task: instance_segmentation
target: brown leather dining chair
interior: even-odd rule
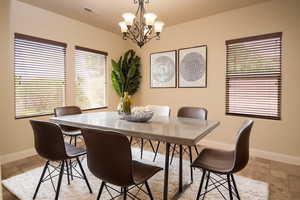
[[[35,199],[42,183],[50,179],[53,187],[56,192],[55,199],[56,200],[58,199],[62,180],[63,176],[65,173],[65,167],[67,172],[68,184],[70,184],[69,171],[74,166],[70,165],[69,167],[67,160],[76,159],[77,162],[80,168],[81,173],[80,175],[78,171],[78,178],[84,179],[86,183],[90,193],[92,193],[92,191],[84,171],[80,162],[79,157],[86,154],[85,149],[78,147],[72,145],[64,142],[63,136],[60,127],[56,124],[49,122],[33,120],[29,120],[33,129],[34,137],[34,142],[35,148],[38,154],[42,157],[47,160],[43,170],[38,184],[34,194],[33,199]],[[59,175],[58,180],[57,187],[55,190],[53,183],[53,178],[57,175],[53,175],[55,171],[59,171]],[[59,166],[54,165],[52,161],[59,162]],[[49,174],[45,176],[47,169]],[[54,171],[50,172],[51,168]]]
[[[177,117],[190,118],[196,119],[207,120],[207,116],[208,112],[205,108],[197,107],[182,107],[178,110],[177,115]],[[189,155],[190,160],[190,164],[192,164],[193,160],[192,155],[192,148],[191,146],[187,146],[184,150],[183,152],[187,152]],[[172,163],[176,149],[177,145],[176,144],[172,146],[173,150],[171,156],[171,163]],[[190,166],[191,182],[193,182],[193,168],[191,167]],[[193,146],[197,154],[199,153],[197,147],[198,146]]]
[[[230,151],[226,151],[207,148],[202,151],[194,162],[193,161],[192,167],[201,168],[203,171],[199,189],[197,196],[197,200],[203,195],[203,200],[207,192],[217,189],[224,198],[224,196],[219,189],[220,186],[228,190],[230,199],[232,200],[234,194],[239,200],[240,198],[236,184],[233,174],[238,172],[242,170],[247,164],[249,159],[249,144],[250,134],[253,124],[253,120],[246,120],[238,131],[237,138],[234,150]],[[201,194],[201,192],[205,176],[207,176],[205,187],[205,192]],[[227,181],[228,188],[224,185]],[[215,177],[211,176],[215,174]],[[211,184],[208,182],[211,181]],[[212,186],[212,188],[208,187]]]
[[[124,200],[128,197],[132,199],[137,198],[130,190],[135,186],[136,186],[140,189],[152,199],[153,199],[147,180],[161,170],[161,168],[138,162],[132,160],[131,150],[129,141],[126,136],[115,132],[95,130],[91,129],[83,129],[83,136],[86,144],[87,152],[87,163],[90,170],[95,176],[102,180],[102,183],[98,195],[97,200],[99,200],[104,187],[109,193],[109,188],[113,189],[107,184],[111,184],[122,188],[118,196],[115,197],[111,196],[112,199],[123,195]],[[146,186],[147,192],[146,192],[140,188],[144,185]]]
[[[63,135],[70,137],[70,141],[69,142],[71,145],[74,138],[74,145],[77,146],[77,141],[78,137],[82,135],[81,133],[81,129],[74,127],[63,125],[61,125]],[[62,107],[58,107],[54,109],[55,118],[56,117],[64,116],[66,115],[70,115],[81,114],[82,112],[80,108],[76,106],[66,106]]]

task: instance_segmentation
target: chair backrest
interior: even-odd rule
[[[48,160],[57,161],[66,159],[68,157],[65,149],[65,145],[60,127],[57,124],[49,122],[33,120],[30,120],[31,125],[33,129],[34,137],[34,142],[35,148],[38,154],[44,158]]]
[[[54,109],[54,113],[56,117],[67,115],[81,114],[82,112],[80,108],[76,106],[66,106],[62,107],[58,107]]]
[[[232,171],[233,172],[237,172],[243,169],[247,164],[249,160],[249,148],[250,138],[250,134],[253,124],[253,120],[245,120],[240,128],[238,132],[237,137],[234,155],[234,165]]]
[[[154,115],[159,116],[170,116],[170,108],[169,106],[165,106],[151,105],[147,105],[146,107],[153,112],[154,112]]]
[[[66,106],[62,107],[58,107],[54,109],[54,113],[55,117],[63,116],[68,115],[70,115],[81,114],[82,112],[80,108],[76,106]],[[62,130],[67,131],[72,131],[77,130],[79,129],[74,127],[63,125],[61,125]]]
[[[205,108],[197,107],[182,107],[178,110],[177,115],[179,117],[192,118],[196,119],[200,119],[207,120],[207,116],[208,112]]]
[[[105,131],[90,129],[83,129],[82,132],[85,141],[87,154],[87,160],[88,166],[91,172],[97,177],[105,182],[118,186],[123,187],[131,185],[134,183],[132,173],[132,158],[130,145],[127,137],[118,133],[109,131]]]

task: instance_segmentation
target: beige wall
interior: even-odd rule
[[[74,82],[74,45],[77,45],[90,48],[108,52],[108,82],[107,92],[108,109],[114,109],[118,102],[118,98],[111,87],[110,74],[110,59],[119,57],[128,47],[128,43],[122,39],[119,35],[111,33],[77,21],[72,19],[61,16],[48,11],[25,4],[15,0],[11,0],[12,5],[11,12],[11,38],[13,38],[13,33],[16,32],[67,43],[68,44],[66,65],[67,71],[67,104],[74,104],[74,99],[72,90]],[[13,71],[13,65],[8,64],[7,54],[9,46],[7,42],[4,46],[1,41],[1,48],[5,48],[0,54],[5,58],[0,60],[7,61],[1,65],[0,83],[1,87],[1,133],[0,156],[6,154],[13,153],[33,148],[33,139],[31,129],[29,123],[29,119],[14,119],[14,94]],[[49,117],[43,117],[35,119],[46,119]],[[7,31],[1,28],[1,37],[3,31]],[[13,40],[11,40],[11,47],[13,47]],[[13,50],[10,50],[11,56],[13,55]],[[8,20],[4,19],[5,23],[8,23]],[[2,52],[6,53],[5,56]],[[3,8],[1,3],[1,9]]]
[[[300,150],[299,146],[300,138],[299,124],[300,120],[300,91],[299,93],[300,80],[299,76],[300,72],[300,58],[299,54],[300,50],[300,0],[275,0],[252,6],[219,14],[194,21],[166,28],[163,32],[160,41],[154,41],[143,48],[141,52],[143,65],[143,80],[141,89],[135,99],[136,103],[142,105],[152,104],[165,105],[170,105],[172,110],[172,114],[175,115],[179,107],[187,105],[194,106],[202,106],[207,108],[209,112],[208,118],[221,121],[221,125],[207,139],[214,142],[230,144],[234,143],[235,131],[245,118],[241,117],[225,116],[225,68],[226,64],[225,47],[225,41],[230,39],[282,31],[283,33],[283,44],[282,87],[283,91],[282,98],[282,121],[256,119],[251,140],[251,147],[259,150],[283,154],[300,157]],[[208,45],[208,87],[203,89],[186,89],[182,88],[172,89],[150,89],[149,86],[149,55],[150,53],[195,46],[198,45]]]
[[[0,74],[7,74],[9,66],[10,66],[9,61],[9,57],[10,53],[9,48],[9,40],[10,36],[9,25],[9,0],[2,0],[0,3]],[[1,80],[0,87],[0,99],[2,100],[3,99],[7,97],[7,94],[2,92],[5,91],[5,88],[7,86],[2,84],[6,81],[7,81],[6,77],[1,77],[0,82]],[[3,113],[2,111],[3,111],[6,105],[4,105],[1,100],[0,105],[0,112]],[[0,184],[0,200],[2,200],[2,184]],[[1,159],[0,161],[0,183],[1,181]],[[2,124],[3,117],[1,116],[0,120],[1,122],[1,127],[3,127]],[[0,139],[0,146],[2,146],[2,139]],[[1,132],[0,135],[2,137],[3,132]]]

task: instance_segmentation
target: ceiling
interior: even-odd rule
[[[122,21],[122,14],[129,11],[135,13],[138,4],[133,4],[133,0],[18,0],[26,3],[51,11],[83,22],[116,33],[121,33],[117,22]],[[147,12],[155,12],[158,16],[158,20],[165,22],[166,26],[169,26],[197,19],[203,17],[226,11],[243,7],[263,2],[269,0],[150,0],[150,4],[147,4],[146,8]],[[86,8],[90,9],[94,12],[88,12],[83,9]]]

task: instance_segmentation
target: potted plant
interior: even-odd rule
[[[128,98],[130,98],[126,96],[126,106],[127,106],[124,111],[123,106],[124,103],[123,100],[125,96],[125,94],[129,96],[131,96],[135,94],[139,87],[140,83],[141,76],[140,73],[140,57],[136,55],[135,51],[133,50],[129,50],[124,54],[125,55],[120,57],[118,61],[116,61],[112,59],[112,73],[111,75],[113,88],[114,88],[118,95],[121,99],[121,102],[118,107],[118,112],[122,112],[126,111],[126,113],[130,113],[130,108],[127,107],[129,106],[130,107],[131,103],[128,103]]]

